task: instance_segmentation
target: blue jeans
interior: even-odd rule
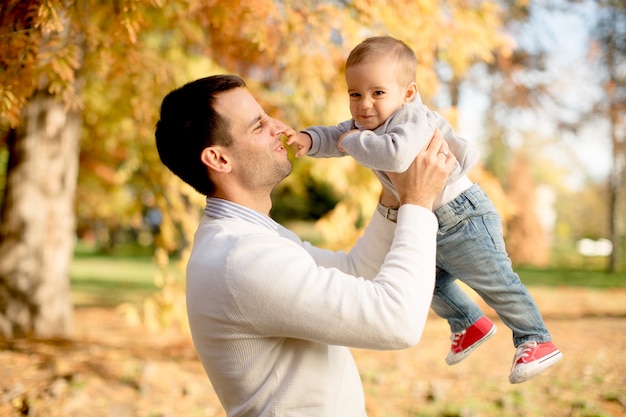
[[[460,332],[473,324],[484,315],[479,307],[457,283],[456,279],[462,281],[479,294],[484,301],[497,312],[503,323],[512,330],[514,347],[531,340],[541,343],[552,340],[535,301],[512,268],[511,262],[506,251],[502,231],[501,218],[494,205],[478,184],[474,184],[453,201],[435,210],[439,223],[439,231],[437,241],[437,275],[432,307],[439,316],[447,320],[453,333]]]

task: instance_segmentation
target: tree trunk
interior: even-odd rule
[[[618,272],[621,258],[621,245],[622,233],[620,232],[623,221],[623,210],[620,208],[624,201],[623,192],[624,177],[626,168],[626,157],[622,148],[622,143],[618,136],[619,127],[618,118],[620,113],[616,102],[612,95],[610,95],[610,104],[609,117],[612,147],[612,156],[613,160],[609,183],[609,200],[610,238],[613,249],[609,259],[608,272]]]
[[[507,194],[516,207],[516,212],[507,223],[506,246],[510,258],[514,265],[523,265],[541,267],[548,266],[550,259],[550,249],[547,234],[543,227],[537,214],[537,188],[532,178],[530,166],[530,158],[522,151],[518,151],[510,168],[507,180]]]
[[[41,337],[70,337],[73,330],[73,314],[69,278],[69,268],[73,252],[75,236],[75,210],[74,205],[77,177],[81,118],[79,112],[68,108],[44,91],[38,91],[24,110],[20,127],[10,131],[8,140],[9,158],[7,169],[5,194],[0,212],[0,335],[7,338],[30,335]]]

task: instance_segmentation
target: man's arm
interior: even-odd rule
[[[286,244],[284,240],[261,237],[259,242],[248,241],[246,245],[230,250],[226,270],[239,270],[237,277],[229,280],[232,291],[236,294],[238,309],[260,334],[306,339],[324,343],[376,349],[398,349],[416,344],[420,339],[428,314],[434,286],[437,222],[431,210],[433,202],[442,189],[448,174],[455,162],[451,153],[446,159],[447,146],[439,133],[418,156],[405,173],[390,175],[399,191],[400,201],[394,201],[392,196],[383,192],[380,201],[389,204],[399,204],[397,225],[391,246],[377,274],[370,280],[343,271],[338,267],[323,267],[300,246],[293,242]],[[366,234],[351,253],[339,256],[348,259],[362,248],[376,244],[376,234]],[[377,227],[383,227],[382,222],[391,223],[377,216],[372,222]],[[349,269],[354,260],[342,263],[342,268]],[[263,307],[259,310],[258,298],[263,299]]]

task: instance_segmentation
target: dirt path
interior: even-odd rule
[[[443,361],[449,347],[447,324],[434,314],[429,321],[421,343],[415,348],[397,352],[354,351],[364,381],[369,417],[417,417],[421,416],[472,417],[494,416],[503,417],[626,417],[626,290],[590,290],[566,288],[532,288],[532,292],[541,308],[552,335],[565,357],[562,362],[542,375],[524,384],[509,385],[507,378],[513,353],[510,332],[486,306],[485,310],[498,326],[498,334],[463,362],[450,368]],[[113,417],[226,416],[198,362],[188,337],[172,330],[153,332],[127,323],[117,311],[109,309],[81,309],[76,312],[76,338],[72,341],[0,341],[0,416],[73,417]]]

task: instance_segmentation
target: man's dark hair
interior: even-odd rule
[[[240,77],[232,75],[215,75],[193,81],[169,93],[163,100],[160,113],[160,119],[157,123],[155,135],[156,139],[156,145],[161,161],[175,174],[202,194],[211,195],[215,192],[215,187],[209,176],[206,165],[200,159],[202,151],[206,148],[214,145],[229,146],[232,142],[228,123],[214,108],[215,99],[219,94],[235,88],[246,87],[245,83]]]

